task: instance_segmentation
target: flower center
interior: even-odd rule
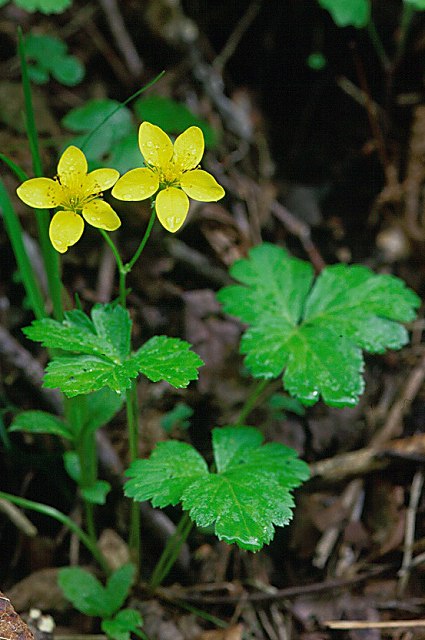
[[[55,179],[61,185],[62,191],[62,196],[60,206],[75,213],[81,214],[82,210],[89,202],[102,196],[101,188],[98,184],[89,182],[86,176],[70,175],[55,176]]]

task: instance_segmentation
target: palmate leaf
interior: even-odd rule
[[[58,387],[69,397],[92,392],[108,387],[119,394],[130,387],[133,379],[142,373],[151,380],[155,382],[163,380],[178,388],[184,387],[197,378],[199,368],[203,363],[197,354],[191,351],[188,343],[179,339],[157,336],[150,339],[136,352],[130,353],[131,320],[128,311],[118,305],[94,305],[90,318],[82,312],[77,310],[65,313],[65,319],[62,323],[52,319],[36,320],[23,331],[28,337],[50,348],[70,352],[65,355],[56,355],[47,366],[44,381],[44,387],[54,388]]]
[[[150,500],[154,506],[163,507],[180,503],[199,527],[213,526],[217,536],[228,543],[236,543],[240,548],[256,551],[273,538],[275,526],[284,526],[290,521],[294,504],[291,491],[309,477],[308,465],[298,459],[295,451],[278,443],[263,444],[263,435],[253,427],[224,427],[213,430],[213,449],[217,473],[210,473],[203,458],[188,444],[176,441],[168,441],[159,444],[148,460],[138,460],[131,465],[126,474],[130,478],[125,485],[125,494],[139,501]]]
[[[387,348],[398,349],[408,341],[407,330],[399,323],[412,321],[421,300],[399,279],[389,275],[374,275],[367,267],[338,265],[325,268],[313,285],[313,273],[310,264],[291,257],[282,248],[266,243],[251,250],[248,259],[240,260],[232,267],[231,275],[243,284],[226,287],[217,294],[226,312],[239,318],[249,326],[241,341],[241,352],[246,355],[245,364],[256,378],[276,378],[283,373],[284,387],[304,404],[314,404],[321,395],[326,403],[333,406],[355,405],[363,388],[363,365],[362,349],[372,353],[383,353]]]

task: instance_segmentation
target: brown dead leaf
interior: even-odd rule
[[[59,587],[57,578],[59,569],[55,568],[47,568],[33,573],[16,584],[9,590],[7,594],[18,611],[26,611],[32,608],[37,608],[41,610],[51,610],[62,611],[68,609],[70,605],[63,595],[62,591]]]

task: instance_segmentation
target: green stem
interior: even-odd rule
[[[376,29],[376,27],[371,17],[370,18],[368,23],[366,26],[367,31],[373,46],[385,72],[389,71],[391,67],[391,62],[385,50],[380,37]]]
[[[129,273],[140,256],[149,238],[156,218],[156,214],[154,202],[152,200],[151,205],[152,212],[144,235],[141,242],[132,259],[125,265],[128,273]]]
[[[240,414],[237,421],[236,420],[235,426],[240,426],[244,424],[246,419],[253,409],[259,397],[267,386],[269,384],[269,380],[264,379],[259,382],[248,397],[244,405],[241,410]]]
[[[193,523],[190,518],[188,512],[184,512],[173,535],[168,540],[161,556],[157,564],[156,565],[149,584],[151,590],[154,591],[163,581],[171,569],[179,555],[182,546],[185,542],[193,526]]]
[[[5,155],[1,153],[0,154],[0,160],[3,161],[16,176],[19,181],[21,182],[25,181],[29,179],[29,176],[13,161]]]
[[[36,209],[35,213],[40,244],[44,262],[47,278],[50,297],[52,301],[54,317],[58,320],[63,320],[63,309],[61,293],[61,282],[58,255],[51,243],[49,237],[49,226],[50,216],[47,210],[41,209]],[[21,65],[22,81],[24,96],[26,129],[32,157],[34,175],[37,177],[43,177],[43,171],[38,141],[38,135],[35,120],[31,89],[25,53],[25,47],[21,28],[18,28],[18,51]]]
[[[39,319],[46,317],[46,313],[43,298],[38,284],[35,278],[33,269],[23,242],[23,231],[8,195],[7,191],[2,180],[0,178],[0,203],[3,214],[3,218],[5,226],[16,260],[25,290],[31,307],[36,318]]]
[[[112,252],[116,262],[119,274],[119,301],[122,307],[126,308],[126,297],[127,293],[126,288],[126,276],[128,272],[125,265],[123,263],[121,257],[115,244],[110,236],[107,232],[100,228],[99,230],[102,236],[110,248]]]
[[[400,35],[396,52],[394,57],[393,64],[393,70],[396,68],[403,57],[405,52],[406,44],[411,24],[413,16],[415,15],[415,6],[407,2],[403,2],[403,8],[401,20],[400,25]]]
[[[76,523],[63,513],[53,507],[40,503],[29,500],[4,492],[0,491],[0,498],[4,499],[22,508],[32,510],[54,519],[66,526],[75,534],[91,553],[102,568],[106,575],[110,575],[111,571],[103,555],[95,543],[90,538]]]
[[[121,103],[109,114],[90,132],[81,145],[81,149],[84,150],[88,143],[102,126],[111,118],[115,115],[114,114],[140,95],[162,78],[166,71],[161,71],[155,78],[149,82],[141,89],[136,92],[123,102]]]

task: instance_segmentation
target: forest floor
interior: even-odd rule
[[[66,86],[52,77],[33,88],[45,175],[53,175],[59,152],[73,135],[63,121],[67,113],[96,98],[123,101],[165,69],[165,75],[146,92],[184,104],[213,131],[217,141],[208,148],[202,165],[226,188],[226,198],[218,203],[193,203],[182,231],[172,236],[156,225],[141,260],[130,273],[128,305],[134,323],[133,340],[139,345],[156,332],[185,338],[204,361],[198,382],[177,391],[165,383],[138,382],[142,457],[148,456],[157,442],[172,436],[191,442],[204,453],[208,451],[211,428],[233,423],[254,385],[237,350],[243,326],[221,311],[214,292],[231,281],[228,268],[262,240],[286,247],[294,256],[311,262],[316,272],[335,262],[363,264],[377,272],[397,275],[421,296],[425,285],[425,135],[424,76],[425,24],[422,13],[415,14],[401,51],[399,47],[401,1],[373,1],[374,20],[390,59],[384,68],[365,29],[339,28],[313,0],[283,1],[125,0],[76,1],[62,14],[28,13],[11,2],[0,8],[0,150],[32,175],[30,152],[22,123],[23,102],[16,46],[16,30],[59,37],[85,66],[85,76],[76,86]],[[273,383],[263,404],[252,411],[249,423],[262,429],[266,439],[293,447],[310,466],[312,478],[296,493],[295,517],[289,527],[277,529],[274,541],[257,554],[242,551],[198,530],[192,532],[170,576],[151,598],[142,587],[180,515],[173,507],[160,514],[149,506],[142,510],[142,579],[128,602],[142,613],[149,640],[327,640],[332,638],[414,640],[425,638],[424,554],[425,352],[422,341],[423,311],[408,327],[412,339],[404,349],[366,357],[365,390],[355,408],[329,408],[322,401],[312,407],[287,409],[272,400],[282,391],[280,382]],[[0,516],[0,587],[23,618],[34,606],[55,618],[55,638],[102,638],[98,621],[75,613],[57,586],[57,568],[69,564],[90,565],[90,558],[66,529],[41,515],[25,512],[39,533],[32,537],[2,509]],[[55,398],[40,387],[46,354],[23,337],[21,329],[31,322],[6,232],[0,226],[0,422],[7,427],[15,411],[23,409],[55,409]],[[15,434],[2,437],[0,489],[60,508],[78,520],[82,511],[74,487],[62,468],[61,446],[56,437]],[[99,248],[100,238],[92,228],[62,259],[64,284],[71,301],[77,295],[84,309],[117,297],[118,278],[111,251]],[[127,465],[128,451],[123,411],[97,437],[103,476],[116,479]],[[150,218],[148,205],[121,203],[122,226],[114,235],[126,260],[134,252]],[[125,550],[122,500],[117,489],[98,517],[105,550],[113,556]],[[13,200],[28,235],[36,272],[40,269],[38,249],[31,240],[35,227],[32,210]],[[307,62],[312,53],[324,55],[324,66],[316,70]],[[17,180],[3,166],[2,177],[13,195]],[[178,405],[181,412],[164,427],[164,418]]]

